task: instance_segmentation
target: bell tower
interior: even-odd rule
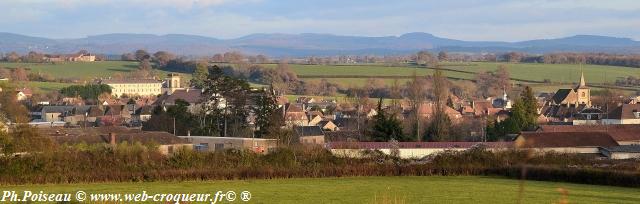
[[[584,104],[588,107],[592,106],[591,105],[590,96],[590,88],[586,86],[586,82],[584,77],[584,73],[582,72],[579,84],[575,89],[576,94],[577,92],[577,103],[580,104]]]
[[[181,79],[180,75],[171,73],[170,75],[169,73],[165,79],[165,82],[164,93],[168,95],[171,95],[175,90],[182,89],[181,84]]]

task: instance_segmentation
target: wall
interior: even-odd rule
[[[400,154],[399,155],[400,158],[421,158],[430,155],[442,152],[449,150],[450,151],[464,151],[468,148],[401,148],[403,149],[398,149]],[[331,149],[330,151],[335,155],[345,157],[350,157],[357,158],[363,156],[363,152],[367,151],[367,149]],[[391,149],[377,149],[386,154],[390,154]]]
[[[181,149],[189,149],[187,150],[193,149],[193,144],[169,144],[165,145],[160,145],[158,148],[159,152],[164,155],[168,155],[172,154]]]
[[[254,139],[250,138],[242,138],[222,137],[200,136],[178,136],[181,138],[187,139],[191,144],[196,145],[206,145],[208,151],[217,151],[227,149],[245,149],[252,150],[259,153],[267,153],[277,148],[277,139],[264,139],[258,138]]]

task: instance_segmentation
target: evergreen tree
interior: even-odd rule
[[[538,106],[537,101],[533,93],[532,89],[528,86],[526,86],[521,95],[521,99],[523,103],[523,110],[525,115],[524,119],[523,126],[522,125],[523,130],[535,130],[537,123],[538,114],[537,109]]]
[[[257,94],[256,102],[256,106],[254,106],[255,120],[256,133],[256,137],[260,138],[265,136],[265,135],[269,134],[269,131],[274,129],[273,126],[277,126],[279,129],[278,121],[273,119],[272,115],[278,115],[276,112],[277,106],[275,97],[272,93],[273,90],[269,91],[263,89],[260,93]]]
[[[377,110],[378,114],[374,116],[374,121],[371,134],[374,141],[384,142],[389,141],[393,139],[400,141],[405,141],[410,140],[403,135],[403,130],[400,122],[394,114],[388,115],[382,108],[382,98],[380,98]]]

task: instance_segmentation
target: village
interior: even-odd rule
[[[166,127],[165,131],[143,130],[143,125],[154,117],[154,110],[175,106],[179,102],[188,102],[188,111],[194,113],[201,111],[205,92],[200,88],[185,86],[180,74],[168,74],[164,80],[150,79],[102,79],[95,83],[111,86],[111,97],[103,98],[98,104],[87,105],[81,97],[66,97],[59,101],[39,101],[34,105],[29,105],[30,125],[36,127],[41,134],[49,136],[60,144],[96,143],[115,144],[126,142],[158,143],[165,154],[171,154],[179,148],[185,148],[201,151],[219,151],[227,149],[245,149],[265,154],[276,149],[279,145],[295,143],[320,146],[339,156],[359,157],[368,151],[377,150],[390,155],[396,148],[401,158],[421,158],[444,151],[462,151],[482,146],[491,150],[518,149],[529,149],[537,151],[585,154],[612,159],[640,158],[640,110],[637,97],[626,99],[615,107],[603,107],[592,103],[587,79],[582,75],[575,88],[558,89],[555,93],[541,93],[536,97],[539,126],[534,130],[509,135],[504,139],[489,141],[484,127],[470,128],[466,133],[471,137],[455,141],[418,141],[406,142],[394,140],[373,142],[367,135],[368,121],[373,120],[380,110],[373,105],[344,106],[334,99],[301,96],[293,101],[271,92],[275,96],[277,120],[282,120],[280,128],[292,130],[293,136],[285,142],[275,138],[268,138],[227,135],[216,136],[192,135],[190,131],[177,130],[174,117],[172,127]],[[456,98],[451,101],[451,106],[445,106],[444,113],[455,123],[477,118],[485,124],[492,118],[499,122],[508,119],[514,100],[504,90],[503,95],[470,101]],[[395,117],[402,121],[412,116],[414,106],[402,99],[397,106],[381,105],[382,110],[396,112]],[[433,102],[425,101],[418,106],[418,116],[425,121],[433,117],[435,106]],[[32,92],[27,88],[16,89],[16,100],[27,102]],[[255,130],[255,112],[245,118]]]

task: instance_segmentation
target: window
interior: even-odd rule
[[[586,97],[586,93],[584,92],[582,92],[582,97]]]
[[[196,150],[199,151],[208,151],[209,147],[209,144],[207,143],[201,143],[198,145],[196,145]]]
[[[220,151],[224,149],[224,144],[222,143],[216,143],[214,147],[215,151]]]
[[[174,151],[174,147],[172,146],[168,146],[168,151],[167,149],[168,154],[173,154]]]

